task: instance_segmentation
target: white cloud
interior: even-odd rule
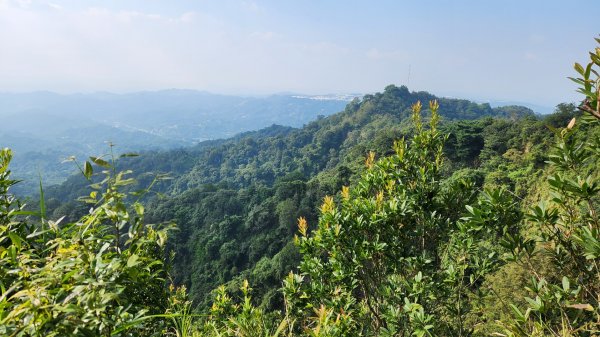
[[[54,3],[47,3],[48,7],[49,7],[56,10],[61,10],[62,8],[63,7],[59,5]]]
[[[30,90],[45,89],[61,91],[110,90],[131,90],[136,89],[193,86],[187,72],[194,73],[195,62],[202,61],[202,57],[195,58],[206,45],[218,45],[210,39],[216,21],[205,20],[190,27],[178,23],[194,23],[195,13],[190,12],[170,17],[137,11],[113,11],[106,8],[89,8],[77,11],[65,8],[58,10],[26,9],[13,3],[9,4],[4,0],[0,0],[3,9],[0,13],[0,44],[2,48],[0,55],[0,90]]]
[[[440,88],[452,88],[485,96],[502,91],[505,97],[522,95],[523,87],[515,84],[539,81],[539,88],[554,78],[564,79],[577,55],[585,55],[586,49],[578,50],[575,36],[552,38],[555,34],[545,26],[536,27],[536,31],[519,31],[518,35],[487,36],[484,30],[467,30],[464,34],[454,35],[441,24],[432,31],[418,30],[411,34],[401,34],[412,29],[410,21],[391,20],[396,26],[388,26],[383,19],[380,25],[364,25],[358,28],[351,20],[316,22],[327,15],[303,16],[312,8],[265,4],[259,2],[235,0],[233,5],[211,6],[192,5],[175,13],[174,7],[148,6],[145,1],[136,2],[140,7],[129,8],[134,2],[94,1],[104,7],[86,8],[85,2],[73,2],[68,6],[60,0],[38,0],[34,1],[0,0],[0,91],[28,91],[42,89],[67,92],[96,90],[123,91],[176,87],[228,92],[263,93],[284,90],[313,93],[335,91],[367,92],[380,89],[391,83],[402,84],[407,82],[409,66],[411,68],[411,89],[436,91]],[[564,74],[554,75],[542,69],[566,69]],[[556,95],[559,91],[544,90],[544,95]],[[532,68],[544,76],[530,76]]]
[[[330,42],[294,41],[278,32],[269,30],[248,31],[238,25],[201,12],[190,11],[175,15],[157,15],[139,10],[131,11],[117,10],[101,7],[93,7],[77,10],[65,7],[61,10],[26,10],[13,6],[5,13],[0,11],[0,45],[4,46],[0,58],[0,91],[29,90],[45,89],[68,92],[97,90],[124,91],[175,87],[205,89],[216,91],[240,91],[266,92],[285,89],[306,91],[307,81],[319,82],[319,88],[333,87],[341,72],[347,72],[343,61],[352,57],[352,51],[342,45]],[[317,79],[332,70],[337,74],[324,80]]]

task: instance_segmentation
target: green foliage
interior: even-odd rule
[[[160,194],[148,194],[139,200],[147,203],[146,217],[151,222],[175,221],[180,229],[171,235],[167,246],[175,252],[172,273],[176,284],[185,284],[194,302],[204,309],[208,309],[211,290],[223,283],[248,279],[255,289],[254,295],[265,307],[281,309],[283,303],[277,292],[281,278],[300,261],[296,249],[288,245],[294,235],[295,219],[302,215],[311,223],[317,223],[317,208],[325,195],[330,195],[359,178],[364,155],[372,150],[380,157],[391,154],[394,140],[414,134],[414,126],[410,124],[411,106],[418,100],[427,100],[435,97],[425,92],[409,92],[406,87],[388,86],[384,91],[350,103],[344,112],[310,123],[301,129],[274,126],[260,131],[243,134],[229,140],[204,142],[195,147],[165,152],[150,152],[136,158],[123,158],[118,160],[119,165],[141,173],[135,176],[136,182],[124,187],[124,192],[133,192],[151,184],[157,174],[169,173],[174,179],[157,181],[153,189]],[[502,109],[463,100],[441,99],[439,114],[447,120],[439,126],[443,133],[451,133],[444,151],[447,159],[441,169],[444,177],[458,169],[473,170],[480,188],[482,179],[488,187],[509,184],[511,191],[524,195],[544,160],[545,137],[550,139],[551,134],[540,121],[524,113],[514,120],[488,118],[483,120],[462,120],[490,116],[510,117]],[[50,219],[65,216],[66,223],[76,221],[89,210],[84,205],[73,201],[88,192],[89,181],[80,174],[61,186],[45,188],[47,212]],[[455,218],[465,209],[459,198],[447,198],[443,203],[452,203]],[[101,179],[94,174],[91,183],[99,183]],[[424,121],[429,118],[431,112],[425,108]],[[510,145],[502,146],[493,145],[505,141]],[[505,158],[504,154],[509,151],[515,155]],[[540,135],[529,142],[529,136]]]
[[[137,335],[155,335],[161,328],[156,322],[140,320],[146,315],[159,313],[166,307],[165,274],[162,259],[167,227],[150,225],[144,222],[144,207],[138,203],[133,203],[133,211],[128,210],[125,201],[127,195],[119,191],[120,187],[130,184],[131,180],[125,177],[127,172],[117,173],[113,164],[98,158],[90,158],[94,163],[106,169],[103,173],[105,177],[86,200],[92,205],[88,215],[73,223],[63,223],[61,219],[54,221],[47,220],[42,216],[39,222],[25,216],[22,205],[9,193],[9,189],[15,182],[9,179],[8,165],[11,158],[10,150],[5,149],[0,152],[0,200],[1,204],[0,259],[0,334],[10,336],[113,336],[130,335],[133,331]],[[88,178],[93,174],[92,165],[86,161],[83,171]]]
[[[8,230],[1,237],[0,318],[6,333],[71,335],[149,335],[165,333],[180,336],[350,336],[354,335],[479,336],[499,331],[493,320],[502,320],[507,331],[543,331],[534,321],[556,326],[560,317],[576,318],[575,323],[588,322],[594,302],[574,301],[588,295],[578,282],[595,280],[576,268],[598,258],[597,231],[566,231],[560,245],[546,243],[556,239],[552,230],[538,231],[536,219],[524,223],[521,208],[549,192],[568,195],[564,207],[550,201],[533,213],[562,226],[573,219],[582,222],[598,195],[594,165],[597,157],[597,127],[582,122],[561,134],[565,142],[548,158],[547,151],[552,142],[552,128],[575,114],[572,106],[562,105],[555,116],[541,120],[522,107],[496,108],[460,100],[443,99],[441,108],[434,103],[422,111],[418,100],[435,98],[426,92],[411,93],[404,87],[387,86],[386,91],[351,102],[343,113],[316,121],[301,129],[274,127],[228,140],[201,144],[196,148],[149,154],[136,158],[92,157],[80,167],[82,175],[59,188],[41,189],[40,212],[28,212],[7,191],[14,183],[3,168],[3,224]],[[173,283],[187,286],[167,291],[164,256],[171,255]],[[178,229],[166,239],[166,228],[145,223],[178,222]],[[544,172],[554,175],[549,188],[533,188]],[[59,202],[80,196],[90,183],[93,191],[81,199],[88,204]],[[116,164],[151,173],[135,176],[129,171],[118,171]],[[570,249],[581,255],[577,258],[556,258]],[[301,237],[292,242],[298,216]],[[537,267],[533,285],[523,288],[531,280],[531,266]],[[163,180],[159,172],[172,172],[174,180]],[[147,194],[146,185],[153,185],[161,194]],[[559,216],[561,209],[567,209],[572,219]],[[367,170],[359,175],[365,153]],[[454,121],[484,116],[507,117]],[[545,160],[556,162],[546,171]],[[551,277],[564,269],[567,276]],[[514,282],[502,280],[507,274]],[[439,123],[440,114],[448,121]]]
[[[307,321],[315,308],[329,308],[343,318],[348,328],[344,335],[404,335],[427,336],[440,335],[463,336],[471,335],[474,331],[465,324],[466,317],[471,311],[469,297],[476,294],[485,275],[502,263],[498,257],[502,248],[494,245],[495,241],[507,232],[515,232],[519,216],[514,202],[509,194],[498,191],[483,193],[476,207],[468,207],[468,215],[461,218],[456,211],[445,206],[444,201],[469,195],[474,186],[471,181],[459,180],[448,186],[442,185],[443,146],[446,136],[437,130],[438,107],[435,101],[429,106],[432,113],[428,129],[424,128],[420,113],[422,106],[418,103],[413,106],[413,121],[416,131],[410,141],[400,140],[394,144],[394,155],[375,161],[375,153],[370,153],[366,160],[367,169],[353,189],[343,187],[338,206],[332,197],[325,198],[317,228],[309,235],[306,220],[301,218],[298,225],[301,237],[296,240],[302,254],[301,275],[291,275],[284,288],[285,296],[292,301],[293,314]]]
[[[254,293],[267,308],[281,307],[281,300],[273,297],[273,293],[280,285],[281,280],[298,261],[297,249],[289,244],[295,230],[293,221],[302,214],[315,214],[312,218],[316,219],[315,206],[321,188],[319,184],[308,184],[301,180],[278,182],[273,188],[261,187],[253,187],[237,190],[214,188],[190,191],[169,199],[150,203],[148,207],[148,217],[154,221],[173,220],[178,224],[178,230],[171,235],[169,246],[176,252],[172,274],[176,284],[187,284],[191,298],[204,309],[209,307],[211,289],[227,282],[246,278],[257,285]]]
[[[575,69],[583,77],[573,80],[582,86],[579,91],[587,97],[579,108],[589,114],[579,118],[573,118],[566,127],[556,130],[557,142],[549,159],[550,169],[548,183],[552,198],[540,201],[538,205],[533,207],[527,216],[527,220],[535,230],[535,236],[531,239],[517,237],[507,242],[512,252],[512,259],[523,262],[531,275],[531,281],[527,289],[530,297],[525,297],[526,305],[520,308],[513,305],[514,318],[502,323],[508,336],[546,335],[561,336],[596,336],[600,331],[600,225],[598,217],[600,186],[598,182],[597,164],[600,160],[600,106],[598,102],[598,74],[596,70],[600,65],[600,49],[596,48],[595,52],[590,53],[591,61],[585,68],[575,63]],[[536,254],[546,256],[556,273],[543,273],[539,267],[530,262]]]
[[[409,93],[406,89],[390,86],[382,93],[366,97],[363,101],[355,100],[343,113],[319,120],[299,130],[272,128],[240,136],[233,140],[194,149],[169,153],[148,154],[122,163],[141,172],[171,171],[174,180],[156,184],[158,189],[170,196],[149,201],[148,219],[154,222],[175,221],[180,229],[171,236],[170,245],[175,252],[173,275],[176,283],[186,285],[194,302],[206,310],[209,305],[210,291],[221,284],[236,280],[248,279],[255,288],[254,295],[265,307],[281,309],[282,301],[276,292],[282,277],[300,261],[294,248],[284,250],[293,236],[295,219],[302,215],[311,223],[317,223],[317,208],[325,195],[330,195],[357,179],[364,154],[373,151],[379,154],[388,155],[395,139],[414,133],[414,126],[403,121],[410,113],[410,105],[420,97],[434,97],[425,93]],[[523,128],[532,125],[542,138],[552,136],[541,121],[521,119],[510,121],[491,119],[449,122],[439,128],[451,134],[445,153],[450,160],[445,161],[444,175],[458,168],[478,168],[486,165],[477,175],[486,175],[489,169],[503,176],[500,180],[525,189],[531,175],[530,169],[515,177],[506,177],[507,169],[495,167],[480,158],[484,147],[492,138],[510,128],[509,140],[516,138],[508,149],[527,153],[526,139],[535,132],[521,132]],[[450,118],[469,118],[487,114],[494,115],[496,110],[457,100],[444,100],[439,112]],[[455,202],[456,207],[449,207],[458,217],[464,208],[457,198],[449,198],[442,202]],[[488,153],[490,158],[508,162],[501,148]],[[528,157],[512,164],[513,173],[517,166],[533,160]],[[538,156],[545,143],[541,142],[530,151]],[[506,125],[505,129],[494,132],[495,125]],[[426,110],[423,118],[429,118],[430,112]],[[466,136],[460,134],[471,129]],[[464,112],[468,106],[471,112]]]

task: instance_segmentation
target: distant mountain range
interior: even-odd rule
[[[44,184],[59,183],[74,170],[74,166],[60,163],[66,158],[73,155],[82,157],[109,152],[108,142],[116,144],[118,152],[176,148],[191,145],[205,140],[227,138],[242,132],[260,129],[274,124],[299,127],[321,116],[327,116],[342,110],[354,95],[336,95],[308,96],[287,94],[258,97],[229,96],[191,90],[173,90],[138,92],[126,94],[100,93],[62,95],[50,92],[14,93],[0,93],[0,146],[13,148],[15,155],[13,167],[27,183],[19,184],[21,189],[28,189],[37,181],[38,171],[44,172]]]
[[[13,170],[18,173],[15,177],[24,181],[16,187],[15,192],[28,195],[34,194],[37,189],[40,174],[46,186],[62,182],[77,169],[72,163],[62,163],[67,157],[74,156],[82,159],[91,155],[98,156],[110,152],[109,144],[114,144],[116,153],[136,151],[163,150],[187,147],[209,140],[224,139],[250,131],[257,130],[273,125],[298,128],[318,119],[355,107],[359,103],[365,105],[378,103],[371,112],[378,114],[390,108],[388,99],[403,104],[419,100],[425,102],[436,97],[426,92],[411,92],[405,87],[392,86],[386,88],[383,98],[380,93],[366,95],[348,94],[308,95],[290,93],[259,97],[229,96],[191,90],[169,90],[123,94],[99,93],[63,95],[49,92],[16,93],[0,93],[0,147],[10,147],[14,150]],[[448,120],[461,119],[473,119],[485,116],[513,118],[534,113],[530,108],[513,105],[493,108],[489,103],[479,104],[467,100],[440,98],[442,104],[441,114]],[[288,129],[274,128],[278,132]]]
[[[299,127],[321,115],[325,116],[342,110],[348,101],[360,95],[330,95],[314,96],[292,95],[275,95],[264,97],[249,97],[221,95],[198,91],[173,89],[153,92],[138,92],[127,94],[100,93],[63,95],[47,92],[39,92],[19,94],[0,94],[0,116],[7,121],[0,126],[0,131],[11,133],[17,130],[40,137],[57,135],[73,128],[101,125],[113,127],[126,131],[135,131],[174,140],[190,143],[210,139],[228,137],[243,131],[253,130],[274,124],[278,124]]]
[[[493,107],[510,106],[524,106],[530,109],[536,113],[536,114],[540,114],[544,115],[553,113],[555,111],[555,107],[552,107],[524,102],[516,101],[507,101],[489,100],[487,101],[482,101],[482,103],[486,103],[491,104],[489,105]]]

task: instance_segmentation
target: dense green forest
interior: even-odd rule
[[[353,102],[342,113],[316,121],[301,129],[275,126],[255,132],[243,134],[225,142],[208,142],[191,149],[143,154],[118,164],[146,175],[136,178],[141,186],[149,184],[152,177],[148,172],[169,173],[174,179],[161,182],[153,187],[154,191],[163,193],[165,197],[151,198],[146,216],[150,222],[174,221],[179,229],[173,234],[171,244],[175,252],[172,274],[177,284],[187,284],[191,296],[200,306],[206,308],[211,300],[210,291],[225,282],[247,278],[256,286],[255,294],[267,308],[281,306],[277,293],[281,278],[299,262],[298,253],[291,240],[296,230],[296,219],[302,216],[315,223],[318,218],[318,207],[326,195],[333,195],[360,173],[364,155],[371,150],[382,156],[389,152],[395,139],[415,132],[409,121],[411,105],[422,99],[439,100],[447,107],[439,110],[446,121],[442,128],[451,135],[446,148],[448,172],[462,169],[460,173],[476,177],[481,185],[486,174],[496,169],[496,176],[490,175],[489,180],[501,180],[506,184],[518,185],[525,176],[538,170],[543,161],[540,156],[552,134],[530,109],[522,107],[505,107],[493,109],[488,104],[476,104],[465,100],[439,99],[427,93],[410,93],[406,87],[388,86],[385,91]],[[75,219],[83,215],[87,208],[74,200],[86,194],[88,182],[80,174],[59,187],[46,192],[51,210],[62,201],[73,200],[54,209],[54,217],[69,214]],[[512,172],[512,177],[504,176],[501,164],[509,165],[511,161],[501,157],[510,148],[518,151],[537,144],[527,159],[528,167],[522,172]],[[564,105],[561,113],[569,117],[574,113],[576,107]]]
[[[277,126],[179,150],[119,156],[92,157],[79,166],[82,174],[57,187],[40,189],[40,201],[25,205],[8,190],[17,182],[10,178],[11,151],[5,148],[0,155],[0,333],[11,336],[109,336],[174,334],[178,336],[284,336],[596,336],[600,327],[600,243],[598,161],[600,138],[597,70],[600,65],[600,49],[594,50],[589,65],[575,67],[584,101],[578,106],[561,103],[554,114],[542,118],[526,108],[515,106],[496,108],[463,100],[439,98],[425,92],[411,92],[405,87],[387,86],[383,92],[352,101],[343,112],[315,121],[299,129]]]

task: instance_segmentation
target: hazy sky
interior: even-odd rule
[[[553,106],[559,102],[576,100],[575,85],[565,78],[573,75],[572,62],[587,60],[587,51],[595,47],[594,39],[600,32],[600,1],[551,0],[453,1],[352,1],[314,0],[231,1],[119,0],[90,1],[76,0],[0,0],[0,91],[14,92],[44,90],[68,93],[75,92],[108,91],[121,92],[175,88],[197,89],[220,93],[263,94],[286,91],[306,93],[364,93],[380,91],[388,84],[409,84],[410,90],[426,90],[436,94],[470,98],[521,101]]]

